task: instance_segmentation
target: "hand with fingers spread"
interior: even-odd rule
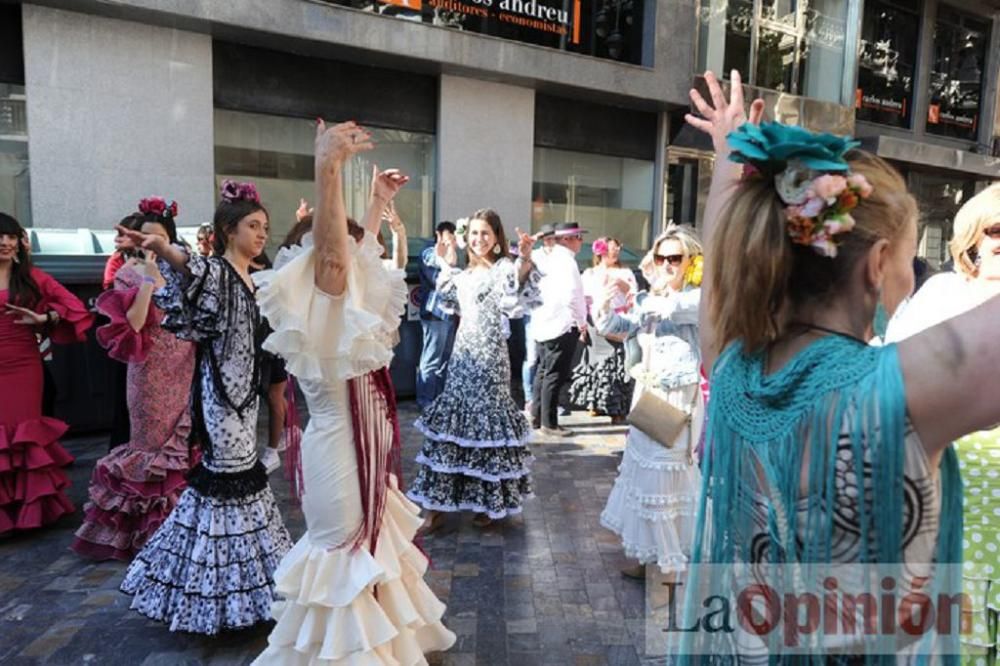
[[[49,322],[51,318],[49,314],[40,314],[28,308],[16,306],[8,302],[5,306],[7,311],[6,314],[15,318],[14,323],[20,325],[41,326]]]
[[[322,175],[331,175],[338,172],[343,163],[358,153],[372,150],[374,146],[369,132],[352,121],[337,124],[329,126],[321,119],[317,119],[316,134],[314,145],[316,173]]]
[[[731,72],[731,87],[729,99],[727,100],[719,80],[712,71],[705,72],[705,80],[710,93],[711,105],[706,101],[698,90],[691,89],[689,93],[691,100],[701,117],[690,113],[685,115],[685,120],[694,127],[706,133],[711,137],[717,158],[724,158],[729,152],[726,136],[747,122],[759,124],[763,116],[764,102],[759,98],[752,102],[748,116],[745,107],[741,76],[737,69]]]
[[[308,202],[304,198],[300,198],[300,203],[298,208],[295,213],[296,222],[300,222],[308,216],[313,214],[314,210],[313,208],[308,206]]]

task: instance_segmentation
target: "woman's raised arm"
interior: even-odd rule
[[[350,262],[348,241],[347,216],[343,193],[342,176],[343,164],[357,153],[374,149],[369,133],[353,122],[342,123],[329,127],[320,119],[317,124],[315,144],[315,174],[316,200],[312,228],[315,257],[314,282],[321,291],[337,297],[346,289],[348,269]]]

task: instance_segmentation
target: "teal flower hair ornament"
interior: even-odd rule
[[[853,139],[809,132],[799,127],[768,123],[757,126],[747,123],[726,137],[732,150],[730,159],[743,165],[754,176],[772,176],[776,193],[785,205],[786,230],[793,243],[809,247],[821,256],[833,258],[837,255],[836,235],[851,232],[855,223],[849,212],[871,194],[872,188],[863,175],[850,173],[844,154],[861,143]]]

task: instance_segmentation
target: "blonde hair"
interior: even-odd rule
[[[679,242],[685,258],[693,258],[703,253],[702,244],[693,228],[682,226],[670,226],[655,239],[650,249],[640,262],[639,267],[643,275],[650,283],[654,282],[655,261],[654,256],[662,243],[671,240]]]
[[[855,150],[846,155],[851,172],[866,176],[874,191],[851,212],[856,224],[853,230],[839,237],[837,258],[821,257],[809,247],[793,244],[786,230],[785,204],[780,200],[771,178],[751,178],[741,181],[726,209],[722,212],[713,236],[709,258],[712,277],[710,288],[710,317],[714,324],[718,352],[737,339],[749,353],[764,348],[781,336],[789,309],[807,302],[828,303],[843,290],[850,281],[853,268],[875,242],[881,239],[895,241],[909,222],[917,217],[917,204],[899,173],[883,159],[863,151]]]
[[[975,255],[969,253],[976,248],[981,240],[986,229],[1000,221],[1000,181],[991,185],[967,201],[956,214],[953,225],[953,236],[949,244],[949,249],[957,271],[971,277],[975,276],[978,271],[975,261]]]

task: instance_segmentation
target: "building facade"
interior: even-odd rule
[[[33,227],[108,229],[143,197],[154,192],[180,201],[182,224],[192,226],[211,219],[218,182],[227,177],[255,180],[271,213],[275,244],[290,227],[299,198],[312,199],[312,119],[355,120],[373,129],[378,149],[355,161],[347,173],[350,212],[361,214],[373,165],[402,167],[412,178],[397,206],[413,237],[429,237],[436,221],[464,216],[483,206],[498,209],[509,232],[565,220],[578,221],[595,235],[612,234],[635,252],[645,249],[658,229],[669,222],[698,224],[712,159],[704,139],[683,125],[690,87],[704,84],[695,72],[741,70],[753,91],[764,96],[771,117],[816,129],[855,134],[902,169],[922,203],[921,250],[939,263],[955,207],[990,180],[999,178],[997,81],[1000,58],[1000,23],[997,0],[811,0],[246,0],[226,3],[177,0],[41,0],[33,4],[0,1],[0,207]]]

